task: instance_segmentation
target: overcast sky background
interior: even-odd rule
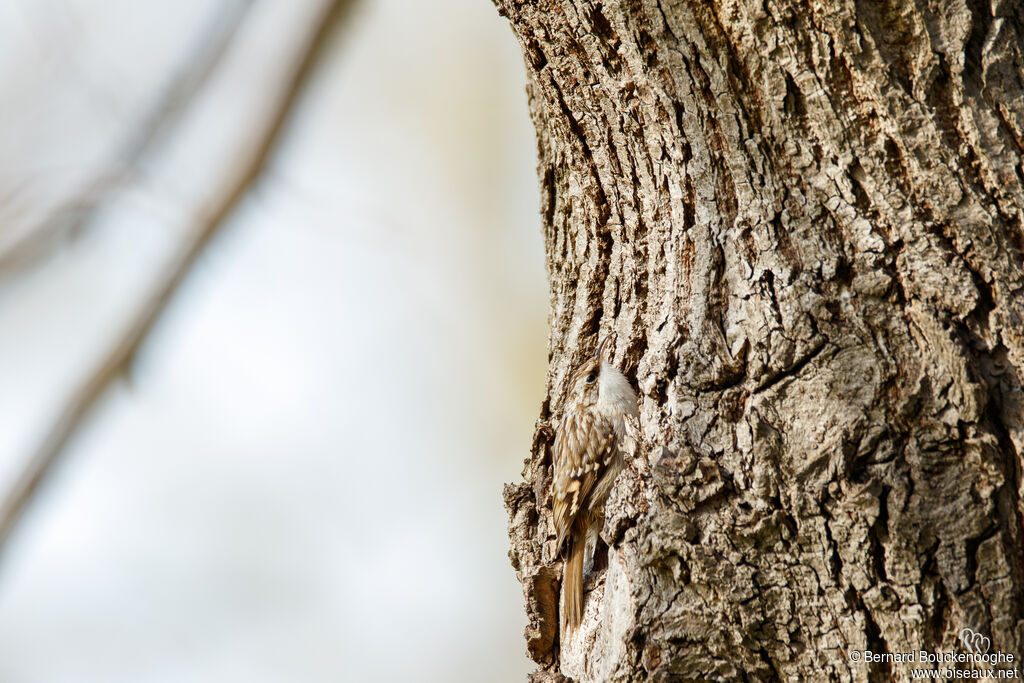
[[[532,128],[528,119],[521,55],[510,30],[488,0],[364,0],[335,32],[265,172],[208,247],[136,358],[77,434],[0,559],[0,679],[3,683],[522,680],[527,671],[521,589],[509,564],[500,485],[519,476],[543,392],[547,303]],[[108,147],[172,71],[190,42],[225,4],[190,0],[172,5],[111,0],[0,1],[0,225],[13,232],[23,218],[96,167]],[[81,359],[110,329],[104,318],[149,274],[148,258],[167,246],[160,220],[177,201],[166,183],[133,201],[133,220],[82,233],[23,270],[0,274],[0,482],[17,470]]]

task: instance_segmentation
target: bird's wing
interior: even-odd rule
[[[555,474],[552,486],[554,522],[557,535],[556,548],[559,552],[579,512],[587,509],[588,497],[597,481],[601,478],[614,456],[616,445],[616,435],[612,422],[586,407],[578,406],[566,413],[562,420],[554,445]]]

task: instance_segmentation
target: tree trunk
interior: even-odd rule
[[[738,1],[734,0],[495,0],[525,51],[531,114],[536,125],[551,309],[547,394],[523,483],[507,486],[512,561],[526,592],[528,652],[540,665],[536,679],[625,680],[910,680],[913,663],[855,661],[865,649],[880,654],[968,651],[959,634],[966,627],[991,639],[991,652],[1011,653],[1019,670],[1024,640],[1024,515],[1021,474],[1024,451],[1024,10],[1013,0]],[[640,391],[643,450],[612,490],[602,536],[609,544],[607,564],[589,577],[583,627],[560,643],[557,618],[560,572],[550,516],[551,432],[567,373],[610,334],[615,358]]]

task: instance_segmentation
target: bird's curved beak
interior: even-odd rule
[[[594,357],[602,362],[604,360],[603,355],[604,355],[604,351],[610,338],[610,335],[604,338],[599,344],[595,353]]]

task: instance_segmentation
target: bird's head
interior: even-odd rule
[[[573,405],[596,406],[600,411],[619,412],[632,415],[638,415],[637,397],[628,379],[611,361],[607,336],[599,345],[594,355],[583,362],[571,375],[567,391],[562,405],[563,410]]]
[[[586,360],[574,370],[570,378],[568,389],[563,405],[592,405],[598,402],[602,376],[609,368],[615,370],[605,355],[608,340],[607,336],[599,345],[594,355]]]

